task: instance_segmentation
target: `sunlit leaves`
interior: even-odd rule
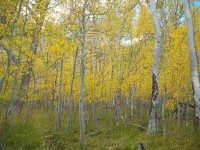
[[[116,92],[119,88],[122,92],[122,96],[127,98],[130,87],[134,88],[134,99],[150,100],[152,89],[152,65],[154,45],[154,28],[151,15],[146,5],[137,6],[137,12],[133,9],[137,3],[137,1],[128,0],[124,1],[106,1],[101,4],[97,1],[93,0],[88,0],[89,4],[86,19],[87,20],[86,27],[86,68],[85,93],[87,102],[98,101],[112,101],[116,96]],[[1,97],[8,100],[10,95],[13,72],[18,71],[18,81],[17,86],[20,87],[20,80],[23,74],[30,71],[31,75],[30,84],[28,95],[29,100],[48,99],[56,100],[58,95],[59,77],[59,62],[63,59],[63,87],[62,91],[64,101],[68,98],[72,76],[74,56],[78,48],[78,55],[76,65],[76,70],[74,79],[73,96],[73,100],[77,101],[80,95],[80,51],[82,47],[81,38],[82,38],[81,1],[77,1],[73,6],[66,1],[58,7],[67,11],[57,12],[54,8],[46,11],[49,0],[37,0],[29,4],[33,12],[26,11],[30,13],[25,17],[25,7],[26,1],[18,21],[15,25],[15,30],[12,37],[10,27],[16,15],[16,5],[18,8],[19,1],[6,1],[5,4],[0,6],[1,10],[0,17],[6,16],[6,24],[0,23],[0,30],[2,42],[12,53],[16,60],[20,60],[18,64],[12,61],[9,74],[7,79],[8,87],[4,88],[5,94]],[[163,51],[160,62],[160,71],[159,88],[160,98],[167,97],[166,108],[174,108],[177,102],[190,101],[189,97],[192,90],[190,80],[190,65],[187,38],[186,35],[186,28],[184,24],[175,27],[172,22],[171,18],[175,18],[174,14],[170,14],[169,19],[169,29],[167,33],[168,38],[163,40]],[[197,12],[194,12],[194,20],[197,55],[200,57],[199,51],[200,47],[199,17]],[[0,75],[3,76],[8,74],[7,65],[8,57],[6,52],[2,50],[0,63],[1,61]],[[38,39],[38,50],[35,55],[30,48],[34,33]],[[51,15],[55,13],[59,21],[55,21]],[[122,44],[124,37],[129,42]],[[40,26],[35,26],[37,22]]]
[[[135,28],[135,33],[134,33],[136,37],[140,38],[141,36],[145,36],[147,34],[152,34],[154,33],[154,29],[153,24],[152,17],[150,13],[146,7],[145,6],[141,8],[141,10],[139,18],[136,29]]]

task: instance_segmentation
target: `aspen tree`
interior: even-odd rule
[[[150,0],[150,9],[153,17],[155,32],[155,47],[153,60],[152,77],[152,91],[151,104],[149,120],[148,128],[148,132],[150,133],[154,133],[158,132],[158,114],[157,116],[158,111],[159,99],[158,100],[159,93],[158,89],[159,69],[159,65],[161,49],[161,34],[159,20],[156,8],[156,3],[153,1],[155,0]]]
[[[184,8],[185,17],[187,28],[187,33],[189,46],[190,52],[190,63],[191,75],[193,86],[194,93],[195,109],[195,117],[196,123],[198,126],[199,129],[200,127],[200,85],[198,69],[198,65],[196,53],[195,46],[194,31],[193,27],[191,14],[190,11],[190,6],[188,0],[183,0],[183,4]]]

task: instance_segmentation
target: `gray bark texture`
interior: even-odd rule
[[[196,52],[195,47],[194,31],[193,27],[191,14],[190,11],[189,4],[188,0],[183,0],[183,4],[184,8],[185,17],[187,28],[187,32],[189,45],[190,53],[190,62],[191,74],[191,78],[193,85],[194,94],[195,108],[195,125],[196,123],[199,129],[200,127],[200,84],[199,80],[198,65]]]
[[[159,93],[158,88],[159,70],[159,65],[161,49],[161,32],[160,27],[159,20],[156,8],[156,2],[155,4],[154,0],[150,0],[150,9],[153,17],[155,32],[155,47],[153,61],[152,79],[152,94],[151,101],[150,114],[148,126],[148,132],[150,133],[154,133],[158,132],[158,115],[157,117],[159,101],[158,96]]]

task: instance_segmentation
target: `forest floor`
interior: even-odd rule
[[[167,125],[168,133],[167,137],[163,139],[162,131],[154,136],[147,134],[147,132],[136,126],[133,124],[141,124],[146,119],[144,116],[139,118],[133,118],[129,123],[121,122],[117,123],[110,119],[109,115],[105,116],[98,119],[95,122],[87,121],[86,150],[132,150],[137,149],[137,145],[140,143],[143,143],[146,150],[200,150],[200,137],[193,129],[192,125],[185,125],[187,124],[177,125],[177,121],[171,122]],[[73,125],[70,132],[66,132],[66,120],[63,120],[62,129],[58,132],[55,131],[54,116],[50,115],[51,117],[43,112],[39,111],[35,111],[26,123],[26,118],[19,116],[15,118],[15,126],[12,132],[9,132],[8,124],[1,134],[1,138],[0,143],[2,147],[6,150],[70,150],[79,150],[79,133],[78,122],[74,121]],[[96,134],[90,134],[90,133],[99,132]]]

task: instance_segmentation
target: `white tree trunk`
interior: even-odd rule
[[[195,119],[197,122],[199,128],[200,126],[200,86],[198,70],[197,65],[198,65],[197,61],[197,57],[195,47],[194,31],[193,28],[192,19],[189,7],[189,3],[188,0],[183,0],[183,3],[185,16],[187,28],[187,32],[189,44],[190,52],[190,58],[191,76],[193,84],[194,91],[195,109]]]
[[[77,48],[75,55],[73,64],[71,81],[70,86],[70,91],[68,99],[68,121],[67,126],[67,130],[68,132],[71,127],[71,122],[72,110],[73,104],[72,106],[72,101],[73,91],[74,83],[76,68],[77,58],[78,54],[78,50]]]
[[[121,115],[120,109],[121,97],[121,89],[117,89],[116,94],[115,101],[114,99],[115,113],[115,119],[117,122],[120,121]]]
[[[61,60],[60,63],[60,69],[59,84],[59,89],[58,98],[59,98],[57,107],[56,118],[56,130],[58,131],[61,127],[61,119],[63,107],[62,98],[62,87],[63,83],[62,79],[63,73],[63,60]]]
[[[130,86],[129,88],[129,92],[127,102],[127,106],[126,110],[127,108],[126,120],[129,121],[131,120],[133,113],[133,96],[134,92],[133,94],[134,91],[133,90],[134,88]]]
[[[2,89],[3,89],[3,85],[6,78],[4,77],[6,76],[4,76],[0,78],[0,94]]]
[[[9,114],[10,124],[9,130],[12,131],[14,126],[14,106],[13,102],[14,100],[16,87],[17,81],[17,72],[15,72],[13,77],[12,92],[11,91],[10,105],[8,113]]]
[[[80,149],[84,149],[85,147],[85,130],[84,109],[85,93],[85,59],[86,43],[86,9],[87,1],[85,0],[84,3],[82,15],[82,43],[81,60],[81,82],[80,91],[79,108],[79,117],[80,133]]]
[[[155,3],[154,0],[150,0],[150,7],[153,18],[155,31],[155,46],[153,62],[152,79],[152,94],[151,103],[150,114],[148,128],[148,132],[151,133],[156,133],[158,130],[158,118],[157,114],[159,101],[158,96],[158,87],[159,69],[159,62],[161,50],[161,34],[159,21]]]

